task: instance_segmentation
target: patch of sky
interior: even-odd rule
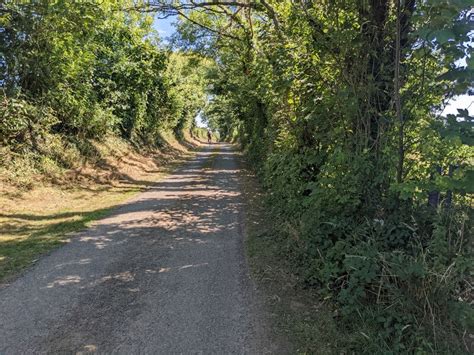
[[[204,122],[200,111],[195,118],[196,126],[199,127],[204,128],[208,128],[208,126],[206,122]]]
[[[153,24],[153,28],[158,32],[159,36],[165,44],[169,43],[170,38],[176,31],[174,24],[177,20],[177,16],[170,16],[166,18],[160,18],[157,16],[155,16]]]

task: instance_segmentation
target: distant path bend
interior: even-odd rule
[[[0,354],[35,353],[75,353],[79,352],[173,354],[259,354],[273,352],[265,347],[266,329],[247,269],[243,247],[242,203],[239,188],[238,155],[231,145],[215,144],[200,151],[195,158],[166,178],[120,207],[88,229],[73,236],[71,242],[43,258],[25,274],[0,291]]]

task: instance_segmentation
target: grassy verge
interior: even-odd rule
[[[148,187],[171,172],[192,154],[183,149],[179,151],[174,148],[172,153],[160,151],[143,153],[121,145],[121,151],[108,147],[106,152],[101,155],[101,166],[89,166],[81,171],[74,171],[74,180],[60,180],[54,183],[43,181],[28,189],[0,181],[0,283],[6,282],[34,262],[42,255],[63,244],[68,242],[71,233],[86,228],[94,221],[103,217],[112,209]],[[30,180],[37,178],[37,176],[24,176]],[[71,173],[67,170],[63,175]]]
[[[2,227],[2,236],[0,236],[0,281],[6,279],[29,265],[36,260],[42,254],[47,252],[60,245],[68,240],[67,234],[87,227],[91,222],[104,216],[110,209],[109,207],[90,211],[75,210],[71,211],[63,210],[59,210],[50,215],[30,214],[1,214],[0,223]],[[127,194],[123,196],[125,198],[130,195]],[[91,201],[93,206],[95,201]]]
[[[247,171],[243,179],[243,190],[246,203],[246,249],[252,275],[263,295],[265,304],[272,318],[275,339],[284,338],[288,340],[288,350],[284,353],[311,354],[332,354],[351,353],[347,346],[350,342],[350,336],[337,327],[334,317],[336,313],[331,304],[321,299],[314,289],[305,288],[303,282],[292,272],[292,268],[287,261],[289,250],[285,242],[273,228],[272,221],[265,209],[263,193],[254,177]]]

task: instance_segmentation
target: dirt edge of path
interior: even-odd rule
[[[245,249],[251,275],[264,306],[272,329],[269,335],[278,348],[280,354],[331,354],[344,352],[344,346],[340,340],[341,335],[337,330],[330,304],[321,300],[315,289],[305,288],[303,283],[299,276],[295,274],[285,255],[285,244],[275,232],[274,226],[265,205],[265,194],[259,182],[246,163],[242,160],[242,177],[241,182],[245,208]]]

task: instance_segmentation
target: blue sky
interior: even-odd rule
[[[159,19],[155,18],[153,26],[158,32],[161,38],[166,41],[166,38],[171,36],[175,31],[173,24],[176,20],[176,16],[171,16],[165,19]]]
[[[462,95],[451,99],[447,106],[442,113],[442,115],[453,114],[457,114],[457,109],[468,109],[470,115],[474,117],[474,96]],[[170,37],[175,31],[172,23],[176,21],[176,16],[172,16],[165,19],[156,19],[153,26],[158,32],[161,38],[166,42],[167,37]],[[459,64],[462,65],[466,65],[465,60],[461,60]],[[200,118],[198,117],[199,124],[202,124]]]

